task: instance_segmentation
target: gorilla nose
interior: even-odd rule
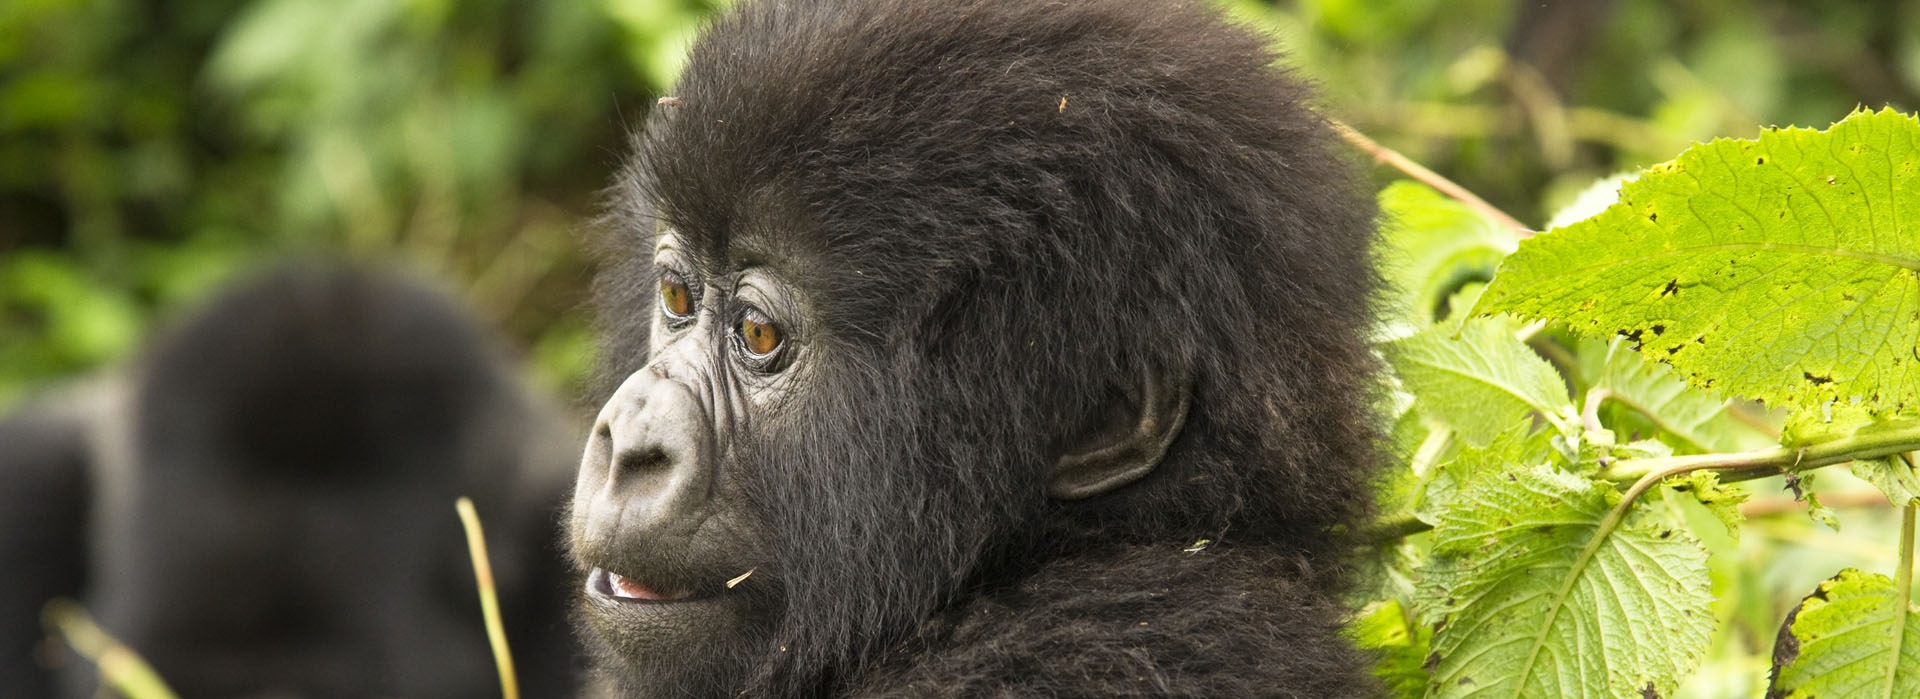
[[[682,385],[644,370],[631,376],[602,410],[582,460],[575,496],[576,530],[591,539],[611,541],[636,536],[658,537],[689,533],[700,522],[711,499],[712,468],[709,431],[697,398]]]

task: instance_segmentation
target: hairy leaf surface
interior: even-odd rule
[[[1470,444],[1484,446],[1535,411],[1554,419],[1573,411],[1557,370],[1515,337],[1513,323],[1501,318],[1472,318],[1459,328],[1457,338],[1453,329],[1435,325],[1412,336],[1382,346],[1397,376],[1416,397],[1416,406],[1430,418],[1451,426]]]
[[[1920,121],[1891,111],[1856,113],[1824,132],[1795,128],[1767,130],[1758,140],[1719,140],[1695,147],[1624,186],[1618,203],[1592,219],[1527,240],[1503,264],[1477,310],[1559,319],[1578,331],[1604,336],[1620,332],[1639,342],[1646,355],[1670,363],[1694,383],[1807,411],[1833,399],[1854,400],[1882,415],[1920,410],[1920,223]]]
[[[1820,697],[1902,698],[1920,696],[1920,612],[1902,597],[1893,579],[1848,568],[1825,582],[1797,608],[1787,632],[1780,635],[1775,652],[1775,680],[1768,696],[1803,698]]]
[[[1485,475],[1470,486],[1434,533],[1434,559],[1419,590],[1428,621],[1442,624],[1432,640],[1430,697],[1639,697],[1648,689],[1668,695],[1704,654],[1713,626],[1706,552],[1690,534],[1655,517],[1630,516],[1602,540],[1594,541],[1619,496],[1611,484],[1598,483],[1548,466]]]

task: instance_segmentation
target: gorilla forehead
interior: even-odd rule
[[[1244,181],[1284,174],[1288,164],[1272,162],[1275,153],[1299,150],[1298,87],[1273,76],[1251,90],[1244,82],[1274,59],[1258,39],[1207,20],[1208,12],[1168,11],[1147,23],[1133,1],[1095,0],[1072,7],[1051,3],[802,0],[752,4],[715,25],[692,53],[674,99],[654,111],[629,178],[658,207],[653,213],[716,256],[757,236],[810,235],[805,247],[833,258],[915,268],[905,278],[920,286],[1016,260],[1110,276],[1118,265],[1164,255],[1174,247],[1259,247],[1258,225],[1257,202],[1190,195],[1196,189],[1285,188],[1285,182]],[[767,191],[777,191],[790,225],[754,225]],[[1111,238],[1112,246],[1059,240],[1067,234]]]

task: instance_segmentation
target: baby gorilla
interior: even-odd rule
[[[558,411],[527,394],[494,339],[444,297],[400,277],[328,264],[283,267],[230,289],[159,339],[124,371],[30,406],[0,424],[0,651],[0,696],[54,697],[55,674],[33,664],[41,607],[52,597],[80,597],[103,627],[148,659],[171,688],[187,697],[499,696],[470,566],[452,503],[471,494],[485,522],[509,626],[528,690],[554,696],[572,687],[563,566],[554,525],[577,452]],[[94,696],[91,664],[71,659],[60,696]]]
[[[1339,637],[1346,543],[1332,533],[1366,517],[1376,458],[1368,402],[1376,368],[1364,340],[1373,288],[1371,202],[1297,82],[1276,69],[1266,39],[1224,21],[1204,3],[1119,0],[773,0],[741,3],[697,41],[676,91],[650,115],[615,194],[602,290],[607,398],[582,463],[568,526],[584,586],[579,615],[600,696],[1353,696],[1373,693],[1360,655]]]

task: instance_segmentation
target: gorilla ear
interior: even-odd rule
[[[1061,457],[1052,470],[1049,491],[1051,497],[1062,500],[1084,499],[1128,485],[1148,475],[1159,463],[1170,445],[1181,431],[1190,406],[1191,383],[1184,371],[1164,372],[1148,368],[1142,371],[1140,387],[1132,394],[1138,396],[1137,413],[1121,417],[1132,424],[1122,431],[1098,430],[1100,435]],[[1132,408],[1123,401],[1120,410]]]

